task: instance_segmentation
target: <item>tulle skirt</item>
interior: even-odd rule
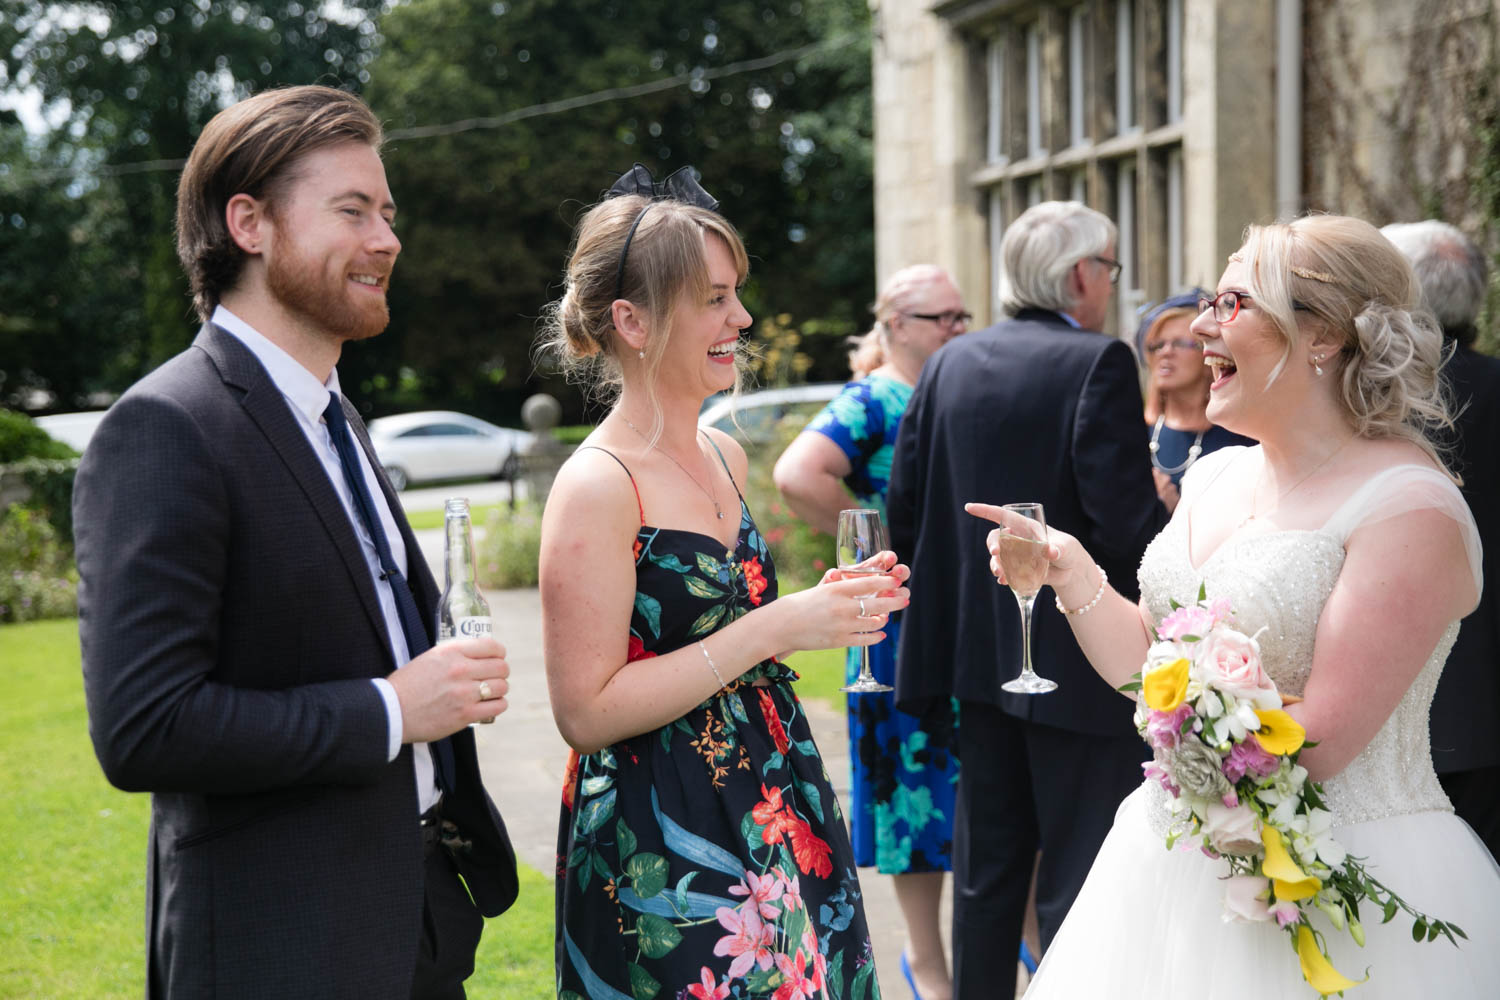
[[[1273,923],[1225,922],[1222,898],[1226,864],[1194,849],[1168,851],[1148,822],[1144,787],[1126,797],[1083,887],[1025,996],[1026,1000],[1101,998],[1225,1000],[1317,997],[1302,977],[1290,936]],[[1419,911],[1460,926],[1469,937],[1456,948],[1444,938],[1421,944],[1412,941],[1410,918],[1401,913],[1384,926],[1374,906],[1361,908],[1367,943],[1362,949],[1318,912],[1312,923],[1325,937],[1334,966],[1352,980],[1370,979],[1346,995],[1353,1000],[1500,998],[1500,868],[1468,825],[1449,812],[1423,812],[1341,827],[1335,833],[1349,854],[1364,858],[1368,871]]]

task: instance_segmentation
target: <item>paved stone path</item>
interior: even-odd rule
[[[520,859],[543,874],[553,873],[562,781],[568,750],[553,722],[542,655],[541,606],[537,589],[485,591],[494,619],[496,635],[505,647],[512,672],[509,710],[493,725],[475,728],[481,767],[486,785],[502,812]],[[884,1000],[906,1000],[912,994],[898,968],[905,937],[904,926],[889,878],[864,869],[860,876]],[[850,767],[844,715],[813,698],[805,704],[812,729],[834,787],[847,809],[849,798]],[[442,569],[442,531],[417,532],[426,557],[441,581]],[[951,895],[944,895],[944,937],[951,918]]]

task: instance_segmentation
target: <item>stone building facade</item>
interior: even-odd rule
[[[1436,216],[1458,223],[1489,246],[1487,224],[1500,200],[1487,192],[1490,160],[1500,174],[1500,120],[1495,34],[1500,0],[873,0],[877,268],[880,278],[909,263],[933,261],[954,272],[979,320],[994,320],[997,251],[1006,223],[1037,200],[1077,198],[1110,215],[1121,228],[1118,256],[1124,266],[1113,328],[1133,329],[1137,307],[1193,285],[1211,287],[1247,224],[1314,210],[1356,213],[1378,224]]]

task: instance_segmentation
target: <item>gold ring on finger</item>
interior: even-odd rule
[[[860,612],[860,617],[867,617],[867,612],[863,598],[857,598]]]

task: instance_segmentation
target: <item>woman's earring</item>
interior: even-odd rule
[[[1319,355],[1314,358],[1314,367],[1315,375],[1320,377],[1325,373],[1321,367],[1321,362],[1324,358],[1324,355]]]
[[[638,356],[640,360],[645,360],[645,353],[643,349],[638,351]]]

